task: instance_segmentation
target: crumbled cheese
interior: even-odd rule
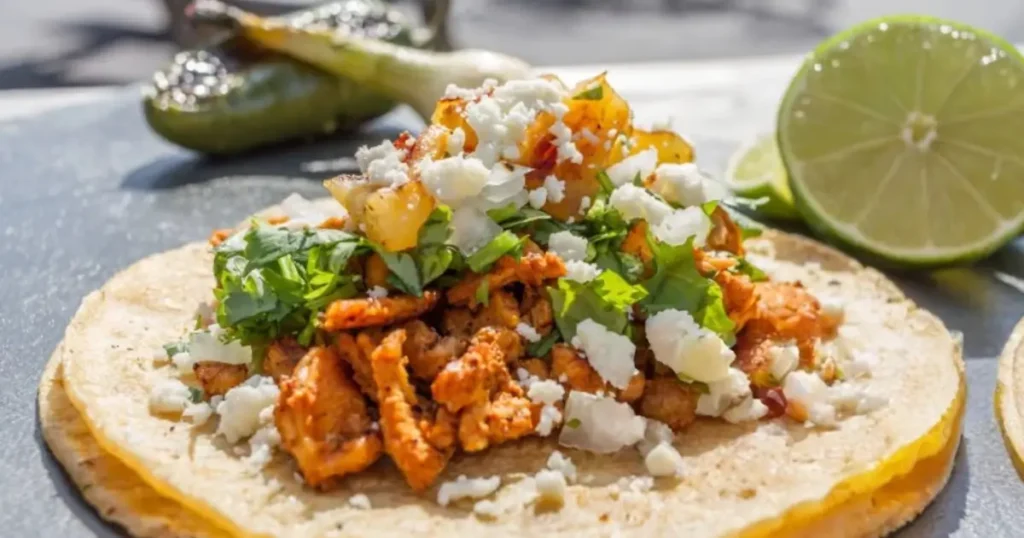
[[[515,329],[518,334],[527,341],[531,343],[537,342],[541,340],[541,335],[537,332],[535,328],[524,322],[521,322],[516,325]]]
[[[845,303],[842,298],[836,297],[822,296],[824,297],[818,297],[821,307],[821,312],[827,316],[841,322],[844,318],[845,314]]]
[[[501,102],[512,103],[522,103],[526,106],[538,110],[545,110],[555,103],[560,103],[565,96],[566,92],[557,82],[543,78],[532,78],[511,80],[496,88],[493,93],[493,98]]]
[[[196,361],[192,357],[190,353],[186,351],[175,353],[170,359],[180,373],[191,372]]]
[[[205,402],[198,402],[200,403],[188,404],[182,413],[182,418],[187,420],[195,426],[199,426],[205,424],[212,415],[214,411],[211,405]]]
[[[714,382],[707,383],[708,392],[699,396],[696,408],[696,414],[704,416],[718,417],[735,404],[740,403],[751,397],[750,380],[743,371],[736,368],[729,368],[724,378]]]
[[[545,437],[551,434],[555,426],[561,422],[562,418],[562,413],[558,408],[551,404],[546,404],[542,406],[537,426],[535,427],[535,431],[540,435]]]
[[[627,336],[610,331],[605,326],[587,318],[576,326],[576,335],[572,340],[572,345],[586,354],[588,362],[601,377],[613,386],[620,389],[625,389],[636,372],[634,357],[636,346]]]
[[[460,127],[456,127],[448,136],[446,147],[448,154],[453,156],[461,154],[464,149],[466,138],[465,131]]]
[[[372,299],[378,299],[383,298],[388,296],[388,291],[386,288],[379,286],[375,286],[367,290],[367,296]]]
[[[651,129],[653,131],[668,131],[672,130],[673,118],[670,116],[664,119],[656,121],[652,124]]]
[[[585,214],[592,204],[592,201],[590,197],[585,196],[580,199],[579,213],[582,215]]]
[[[555,470],[545,469],[538,472],[535,476],[536,490],[538,494],[540,502],[547,502],[561,504],[564,500],[565,492],[567,488],[566,478],[562,473]]]
[[[179,413],[183,411],[189,403],[190,392],[188,387],[178,379],[164,379],[156,383],[150,391],[149,400],[149,407],[152,412],[157,413]]]
[[[682,476],[684,469],[684,463],[682,457],[678,452],[670,443],[662,442],[657,445],[647,453],[644,459],[644,463],[650,475],[658,477],[671,476]]]
[[[502,231],[501,227],[490,218],[485,212],[473,207],[464,207],[453,211],[450,228],[451,232],[448,241],[466,255],[471,254],[489,242]]]
[[[719,189],[714,188],[714,180],[709,177],[693,163],[684,163],[680,164],[666,163],[657,167],[654,180],[650,186],[651,190],[662,196],[665,200],[685,206],[696,206],[709,201],[721,199],[722,195]]]
[[[454,84],[448,84],[443,97],[445,99],[454,99],[473,100],[481,96],[486,94],[492,90],[497,86],[497,82],[494,78],[489,78],[484,80],[480,87],[468,88],[462,88]]]
[[[770,370],[774,379],[781,382],[786,376],[790,372],[799,364],[799,350],[793,341],[789,341],[781,344],[773,344],[768,351],[768,355],[771,360]]]
[[[643,219],[653,226],[659,224],[674,211],[672,207],[654,197],[642,187],[635,186],[631,183],[626,183],[615,189],[609,198],[609,205],[621,213],[624,219],[631,221],[637,219]]]
[[[863,388],[855,386],[850,383],[842,382],[844,383],[837,383],[829,387],[829,400],[832,405],[840,410],[851,413],[862,414],[870,412],[879,408],[887,404],[888,399],[873,393]]]
[[[555,83],[544,79],[531,79],[510,81],[496,88],[490,96],[480,96],[478,101],[469,104],[466,108],[466,121],[477,135],[478,143],[473,155],[487,166],[493,166],[500,158],[515,159],[519,157],[518,144],[524,137],[527,129],[533,123],[537,113],[543,110],[553,110],[556,105],[560,105],[565,91]]]
[[[695,248],[705,246],[708,235],[713,227],[710,219],[700,207],[690,207],[682,209],[677,209],[671,212],[652,228],[652,232],[660,240],[670,245],[683,245],[692,237]]]
[[[704,382],[713,382],[725,378],[728,374],[730,365],[735,358],[733,351],[713,332],[699,326],[688,312],[672,309],[668,309],[649,317],[646,323],[646,334],[656,359],[670,368],[678,374],[682,374],[694,380]]]
[[[372,508],[371,500],[364,494],[360,493],[352,496],[348,499],[348,504],[354,508],[362,510],[368,510]]]
[[[459,475],[455,481],[449,481],[442,484],[438,491],[437,503],[443,506],[447,506],[450,502],[464,498],[481,498],[490,495],[496,491],[500,485],[502,479],[498,476],[493,476],[486,478],[476,478],[470,479],[463,475]]]
[[[649,491],[653,488],[654,484],[653,478],[650,476],[632,476],[630,477],[623,477],[618,480],[616,484],[617,488],[630,492],[637,493],[643,493]]]
[[[279,390],[272,377],[252,376],[243,383],[229,390],[215,408],[220,420],[216,433],[224,436],[228,443],[233,444],[254,434],[262,426],[261,413],[267,408],[273,409]]]
[[[660,444],[665,443],[672,444],[676,435],[667,424],[653,419],[647,418],[646,423],[644,437],[636,445],[637,449],[645,456],[655,447]]]
[[[606,169],[606,173],[613,184],[617,186],[621,186],[627,184],[631,184],[638,175],[642,181],[655,172],[658,162],[657,149],[651,148],[625,158]]]
[[[280,204],[281,209],[289,219],[283,226],[290,229],[299,229],[316,227],[330,218],[345,218],[348,214],[340,204],[330,204],[326,206],[308,200],[297,193],[293,193],[284,199]],[[207,319],[213,322],[213,314],[211,306]]]
[[[751,397],[747,397],[738,404],[724,412],[722,416],[725,420],[731,423],[738,423],[750,421],[755,421],[765,416],[769,412],[767,407],[761,400]]]
[[[372,147],[364,146],[358,149],[355,156],[360,169],[372,185],[379,187],[393,187],[409,182],[409,168],[403,161],[406,156],[407,152],[396,148],[393,143],[385,140],[379,145]]]
[[[878,361],[877,357],[870,353],[862,351],[853,351],[848,353],[846,361],[842,362],[840,367],[846,378],[851,379],[870,377]]]
[[[527,392],[527,396],[535,403],[552,404],[562,401],[565,391],[562,385],[555,381],[551,380],[538,380],[531,383]]]
[[[547,194],[547,200],[553,203],[559,203],[565,198],[565,182],[559,179],[553,175],[549,175],[544,179],[543,186]]]
[[[563,278],[582,283],[589,282],[597,277],[602,272],[595,264],[579,261],[570,261],[565,264],[566,270],[566,274]]]
[[[836,422],[836,411],[830,400],[830,393],[828,385],[815,373],[798,370],[787,375],[783,383],[783,392],[788,400],[800,404],[807,412],[809,422],[823,426],[834,426]]]
[[[280,445],[281,439],[280,434],[273,419],[273,414],[274,408],[271,404],[260,411],[259,416],[260,427],[248,440],[250,451],[249,461],[260,467],[262,467],[269,463],[272,457],[274,449]]]
[[[554,136],[552,143],[557,149],[557,162],[569,161],[573,163],[580,164],[583,160],[583,156],[574,143],[571,129],[559,118],[555,122],[548,131]]]
[[[571,391],[566,403],[565,414],[566,426],[561,429],[559,441],[562,445],[598,453],[610,453],[635,444],[644,437],[645,420],[637,415],[629,404],[617,401],[611,397],[600,396],[578,391]]]
[[[525,368],[519,367],[516,371],[517,378],[521,387],[524,389],[528,389],[532,383],[540,380],[535,376],[531,375]]]
[[[577,477],[577,469],[571,459],[567,457],[559,451],[555,450],[551,454],[548,459],[546,464],[546,468],[560,472],[566,479],[570,483],[576,482]]]
[[[222,340],[224,333],[223,329],[217,324],[212,324],[206,330],[196,331],[190,334],[188,347],[190,356],[187,362],[202,361],[209,361],[230,364],[249,364],[252,359],[252,351],[250,347],[244,346],[237,339],[226,343]]]
[[[548,250],[557,255],[565,261],[581,261],[585,260],[587,256],[588,242],[585,238],[575,235],[568,231],[561,231],[549,235]]]
[[[438,201],[455,209],[460,207],[464,202],[473,201],[482,191],[484,187],[488,182],[491,172],[479,159],[459,155],[439,160],[426,162],[421,166],[420,175],[422,183],[433,195]]]
[[[505,207],[510,204],[514,204],[517,209],[528,203],[528,195],[525,191],[527,172],[531,169],[521,166],[498,165],[492,168],[486,184],[482,190],[479,198],[472,203],[484,211],[492,209]]]
[[[548,193],[545,187],[537,187],[539,188],[529,191],[528,195],[529,205],[535,209],[541,209],[547,202]]]

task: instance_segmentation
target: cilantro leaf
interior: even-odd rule
[[[644,266],[641,260],[634,255],[609,248],[598,248],[592,262],[601,269],[611,271],[620,275],[627,281],[631,283],[637,283],[640,279],[644,271]]]
[[[564,340],[570,342],[575,335],[577,325],[587,319],[591,319],[614,332],[621,333],[625,330],[628,320],[626,312],[634,304],[641,301],[647,293],[641,286],[630,284],[617,274],[610,271],[604,271],[595,279],[585,284],[566,279],[560,279],[556,288],[548,288],[554,312],[556,324]]]
[[[419,232],[417,243],[419,247],[439,245],[443,245],[450,235],[450,226],[452,215],[451,209],[443,205],[439,205],[431,213]]]
[[[377,254],[383,259],[389,270],[388,282],[400,290],[408,294],[418,296],[422,295],[422,287],[419,270],[413,257],[409,253],[403,252],[389,252],[381,248],[377,248]]]
[[[474,293],[474,298],[477,303],[486,306],[489,304],[489,279],[484,278],[480,283]]]
[[[244,254],[251,267],[259,267],[288,255],[295,255],[299,261],[305,261],[303,254],[309,251],[313,247],[321,245],[332,245],[345,241],[358,241],[356,237],[346,232],[332,229],[314,229],[292,230],[282,227],[270,227],[258,226],[250,229],[245,236],[246,244]]]
[[[416,261],[419,268],[420,281],[424,287],[434,281],[446,272],[452,264],[456,254],[449,247],[442,245],[438,246],[432,246],[420,249],[416,256]]]
[[[543,211],[527,207],[516,209],[514,205],[510,205],[505,208],[488,211],[488,215],[505,230],[517,230],[538,222],[551,220],[552,216]]]
[[[600,170],[595,177],[600,187],[600,193],[606,197],[616,189],[614,184],[605,170]]]
[[[599,85],[593,87],[586,90],[580,92],[573,96],[573,100],[601,100],[603,97],[603,86]]]
[[[203,401],[204,392],[200,389],[193,387],[188,387],[189,394],[188,399],[192,404],[197,404]]]
[[[481,273],[486,272],[498,259],[507,254],[512,254],[520,252],[527,238],[520,238],[513,233],[506,230],[496,236],[488,243],[466,258],[466,263],[472,272]]]
[[[733,324],[726,314],[721,288],[712,280],[704,276],[697,270],[693,253],[692,238],[683,245],[676,246],[668,245],[650,236],[648,238],[654,256],[655,274],[641,284],[648,294],[641,304],[650,315],[669,309],[688,311],[700,325],[717,333],[729,342],[733,340]]]
[[[550,351],[554,345],[559,339],[559,331],[552,330],[550,333],[537,342],[530,343],[527,347],[528,356],[541,358],[546,356]]]
[[[768,279],[767,274],[743,257],[738,257],[736,267],[734,268],[735,272],[746,275],[754,282],[764,281]]]

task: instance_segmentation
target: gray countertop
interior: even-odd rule
[[[80,498],[40,439],[35,402],[38,376],[82,298],[121,268],[146,255],[205,237],[210,229],[230,223],[295,191],[308,196],[322,195],[318,180],[344,166],[359,144],[395,135],[401,127],[417,128],[408,113],[391,115],[356,137],[270,150],[249,157],[218,161],[204,160],[162,142],[149,132],[142,119],[136,90],[124,89],[83,105],[0,123],[0,337],[0,379],[5,380],[0,399],[0,536],[119,536],[118,530],[104,524]],[[1010,330],[1024,311],[1024,243],[1018,241],[974,268],[892,276],[908,295],[938,314],[951,329],[964,331],[970,388],[965,433],[951,483],[920,519],[901,533],[900,537],[955,536],[984,538],[1015,535],[1011,529],[1024,528],[1024,487],[1008,460],[991,410],[997,356]],[[640,123],[671,114],[678,128],[694,140],[700,164],[717,171],[741,138],[770,127],[775,100],[796,64],[792,57],[767,61],[665,66],[636,66],[611,69],[612,83],[634,104]],[[569,68],[556,70],[571,80],[599,69]]]

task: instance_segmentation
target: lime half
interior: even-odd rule
[[[756,216],[777,219],[794,220],[800,217],[794,206],[792,193],[788,183],[788,177],[777,148],[775,137],[765,135],[742,147],[731,157],[725,176],[726,186],[736,195],[745,198],[762,201],[752,207],[752,211]]]
[[[811,54],[791,83],[779,110],[778,141],[798,210],[815,230],[887,261],[903,265],[932,265],[971,261],[984,256],[1014,238],[1024,222],[1024,59],[1011,45],[994,36],[962,24],[925,17],[901,16],[869,21],[829,39]]]

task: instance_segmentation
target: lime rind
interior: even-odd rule
[[[793,78],[780,104],[777,120],[776,142],[789,179],[795,207],[812,230],[822,237],[890,267],[926,267],[968,263],[985,257],[1009,242],[1024,230],[1024,212],[1011,219],[1004,219],[988,237],[972,244],[953,247],[897,248],[869,239],[853,226],[835,221],[805,190],[798,167],[800,163],[793,156],[785,133],[789,113],[806,84],[808,71],[836,48],[862,34],[876,29],[882,24],[897,25],[940,26],[945,25],[963,32],[968,32],[987,42],[1004,53],[1024,71],[1024,56],[1012,45],[1003,39],[990,33],[959,22],[928,16],[914,15],[883,16],[866,21],[839,33],[824,41],[808,56]]]
[[[800,214],[795,208],[787,174],[773,135],[762,134],[741,145],[730,157],[724,177],[724,184],[737,196],[761,202],[749,208],[749,212],[758,217],[776,220],[800,220]],[[751,176],[751,170],[756,171],[757,178]]]

